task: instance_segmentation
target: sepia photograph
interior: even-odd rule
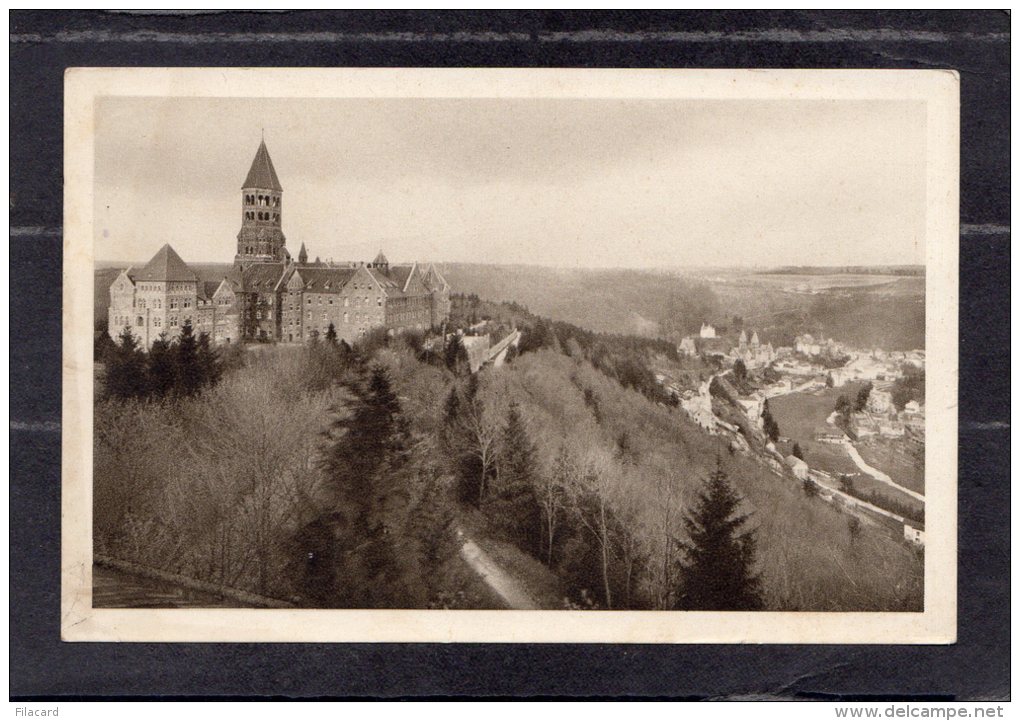
[[[71,69],[66,76],[65,144],[63,637],[67,640],[510,641],[950,643],[955,639],[958,75],[943,71],[828,71]]]

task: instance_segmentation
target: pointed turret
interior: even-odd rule
[[[372,262],[370,266],[381,270],[384,272],[388,270],[389,266],[389,262],[381,249]]]
[[[262,139],[242,188],[252,188],[282,192],[282,188],[264,140]]]
[[[307,264],[308,260],[308,255],[304,243],[302,243],[299,250],[298,259],[299,264]]]

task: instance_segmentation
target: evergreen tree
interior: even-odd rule
[[[459,375],[469,369],[469,362],[466,348],[459,336],[453,335],[449,340],[444,351],[444,363],[449,370]]]
[[[153,397],[158,399],[166,397],[173,391],[176,382],[175,351],[164,332],[160,334],[150,349],[147,361],[149,391]]]
[[[512,402],[508,411],[507,422],[503,432],[497,474],[483,503],[483,510],[493,525],[518,546],[538,556],[541,552],[541,512],[535,490],[535,483],[538,472],[535,447],[528,435],[517,404]]]
[[[198,346],[193,331],[190,320],[186,320],[182,326],[180,335],[176,343],[175,361],[176,390],[179,395],[186,397],[192,396],[199,391],[203,384],[204,380],[201,367],[198,358]]]
[[[355,383],[350,386],[356,397],[351,411],[334,422],[327,436],[329,443],[322,465],[334,500],[335,512],[342,517],[343,568],[336,574],[344,587],[337,590],[339,604],[354,607],[376,607],[408,602],[414,584],[408,582],[413,555],[401,552],[402,529],[406,527],[411,480],[408,476],[411,451],[409,428],[385,369],[378,367],[372,370],[366,384]]]
[[[777,442],[780,436],[780,428],[771,413],[767,398],[763,403],[762,416],[763,429],[767,439],[773,442]]]
[[[110,397],[123,400],[144,397],[148,392],[145,354],[139,346],[129,326],[125,326],[118,338],[118,345],[110,355],[107,365],[105,380],[106,392]]]
[[[453,427],[459,419],[460,411],[460,398],[457,387],[453,386],[444,404],[444,422],[447,428]]]
[[[449,488],[435,467],[429,465],[420,469],[417,475],[418,497],[408,516],[410,534],[418,544],[419,565],[424,582],[429,588],[429,596],[434,597],[441,589],[439,572],[444,563],[457,552],[452,496]]]
[[[328,344],[332,346],[337,346],[338,338],[334,324],[331,321],[328,326],[327,331],[325,335],[325,339]]]
[[[710,476],[693,512],[685,515],[684,525],[690,540],[682,544],[686,558],[681,570],[678,607],[687,610],[756,610],[762,607],[760,580],[754,573],[755,543],[753,532],[740,530],[749,517],[738,510],[742,499],[732,488],[721,466],[721,462],[717,462],[717,468]]]
[[[222,375],[222,363],[218,352],[212,346],[209,334],[205,332],[201,332],[198,337],[197,348],[197,359],[203,384],[211,386],[219,382]]]
[[[739,358],[734,364],[733,369],[734,377],[738,383],[743,384],[747,379],[747,368],[745,363]]]
[[[872,384],[869,382],[858,391],[854,401],[853,408],[855,412],[863,412],[867,406],[870,394],[873,388]]]
[[[95,332],[94,337],[93,360],[99,362],[107,362],[110,356],[116,349],[116,344],[110,336],[107,330],[107,323],[103,322]]]
[[[795,442],[791,452],[793,456],[801,460],[804,460],[804,455],[802,450],[798,443]]]
[[[851,545],[855,543],[861,532],[861,521],[855,516],[850,516],[848,519],[848,526],[849,540]]]

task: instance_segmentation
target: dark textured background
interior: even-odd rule
[[[19,11],[10,13],[11,430],[10,691],[13,698],[136,697],[283,697],[534,696],[1003,699],[1009,695],[1009,117],[1009,16],[1003,11],[929,12],[601,12],[430,13],[426,12],[149,14]],[[74,66],[217,66],[409,66],[891,68],[954,68],[961,74],[962,117],[960,303],[959,643],[949,647],[496,645],[61,644],[59,636],[61,174],[63,69]]]

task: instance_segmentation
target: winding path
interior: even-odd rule
[[[854,445],[849,441],[845,441],[843,444],[848,454],[861,471],[875,479],[922,502],[926,501],[924,495],[902,486],[894,482],[892,478],[883,472],[867,464]]]
[[[464,542],[460,549],[460,555],[468,564],[497,595],[513,610],[537,610],[539,606],[523,586],[515,579],[510,576],[501,568],[473,541],[465,536],[462,530],[458,529],[456,534]]]

